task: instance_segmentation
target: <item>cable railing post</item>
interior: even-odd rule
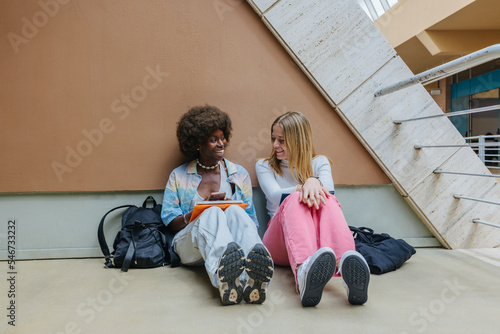
[[[468,55],[429,70],[378,90],[373,94],[376,98],[405,88],[417,84],[427,84],[436,81],[495,59],[500,58],[500,44],[497,44]],[[466,147],[477,147],[479,159],[484,163],[493,159],[491,151],[484,148],[489,147],[494,147],[497,151],[497,155],[500,160],[500,155],[498,151],[498,143],[486,143],[485,136],[479,136],[477,143],[452,144],[440,145],[414,145],[415,150],[420,150],[424,148]],[[393,120],[393,123],[398,125],[404,122],[427,119],[437,117],[448,117],[488,111],[500,109],[500,105],[492,106],[449,113],[440,113],[433,115],[423,116],[405,119]],[[447,171],[437,168],[432,172],[437,175],[442,174],[500,178],[499,174],[491,174],[471,173],[456,171]],[[491,204],[500,205],[500,202],[496,202],[488,200],[463,196],[455,194],[453,198],[471,200]],[[477,218],[471,222],[500,228],[500,224],[491,223]],[[488,140],[493,137],[487,136]]]
[[[486,225],[498,228],[500,228],[500,224],[497,224],[485,221],[478,219],[472,219],[473,223],[483,224]]]
[[[440,117],[450,117],[463,115],[479,113],[496,110],[500,110],[500,105],[495,105],[491,106],[472,109],[453,112],[433,115],[423,116],[405,119],[397,120],[393,120],[393,123],[398,124],[405,122],[421,120]]]
[[[489,177],[500,178],[500,175],[496,174],[488,174],[470,173],[462,172],[446,171],[439,169],[437,169],[432,172],[435,174],[448,174],[457,175],[472,176],[485,177]]]
[[[482,199],[479,198],[469,197],[457,194],[454,194],[453,197],[457,199],[462,199],[469,200],[486,203],[489,204],[500,205],[500,202],[498,202]]]
[[[495,143],[486,143],[482,144],[476,143],[466,143],[462,144],[451,144],[431,145],[414,145],[414,148],[418,150],[425,148],[454,148],[469,147],[473,148],[474,147],[478,147],[482,146],[487,147],[492,147],[496,145]]]

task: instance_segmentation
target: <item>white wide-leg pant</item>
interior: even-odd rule
[[[214,287],[218,287],[217,270],[219,259],[226,249],[227,245],[231,242],[236,242],[242,249],[246,257],[255,244],[262,242],[255,224],[242,208],[236,205],[231,205],[224,211],[218,207],[211,207],[205,210],[202,214],[180,231],[176,235],[173,241],[174,251],[179,255],[182,264],[190,266],[198,266],[204,264],[207,272]],[[242,275],[246,275],[245,271]]]

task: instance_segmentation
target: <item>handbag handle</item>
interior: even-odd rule
[[[363,231],[361,232],[367,235],[372,235],[374,234],[374,230],[370,228],[366,227],[359,227],[359,230]]]
[[[362,227],[356,228],[358,227],[349,226],[350,230],[354,233],[352,237],[357,238],[365,243],[372,243],[373,241],[373,236],[374,232],[373,229],[366,227]]]

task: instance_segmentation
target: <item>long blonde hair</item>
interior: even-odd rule
[[[278,124],[282,127],[284,134],[284,138],[285,144],[288,150],[288,159],[289,167],[295,180],[302,185],[308,178],[313,176],[312,160],[316,155],[313,145],[313,139],[311,127],[308,119],[301,113],[297,111],[290,111],[278,117],[273,123],[271,127],[271,135],[273,130],[274,125]],[[278,175],[283,176],[280,163],[273,148],[271,155],[265,159]]]

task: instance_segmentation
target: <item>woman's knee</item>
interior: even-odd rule
[[[325,204],[335,208],[341,208],[341,205],[337,198],[333,195],[329,195]]]
[[[204,210],[197,219],[193,222],[201,228],[205,230],[210,230],[217,229],[220,224],[226,224],[225,216],[223,210],[219,207],[213,206]]]
[[[329,195],[328,198],[333,200],[337,203],[340,204],[340,203],[335,195],[331,194],[330,193],[330,197]]]
[[[230,214],[234,215],[237,215],[246,214],[245,210],[241,207],[238,205],[231,205],[227,207],[225,211],[226,215]]]
[[[203,211],[203,213],[208,212],[206,213],[217,214],[223,213],[223,211],[220,207],[213,205],[215,206],[211,206]]]
[[[277,212],[283,221],[297,221],[305,223],[309,220],[312,215],[311,209],[307,205],[300,201],[300,192],[296,191],[291,194],[282,202],[278,212]]]
[[[283,200],[283,202],[287,201],[294,202],[299,202],[300,200],[300,191],[295,191],[291,193]]]
[[[231,205],[224,211],[226,216],[226,220],[228,225],[231,229],[232,226],[256,225],[255,224],[252,219],[251,219],[243,208],[237,205]]]

